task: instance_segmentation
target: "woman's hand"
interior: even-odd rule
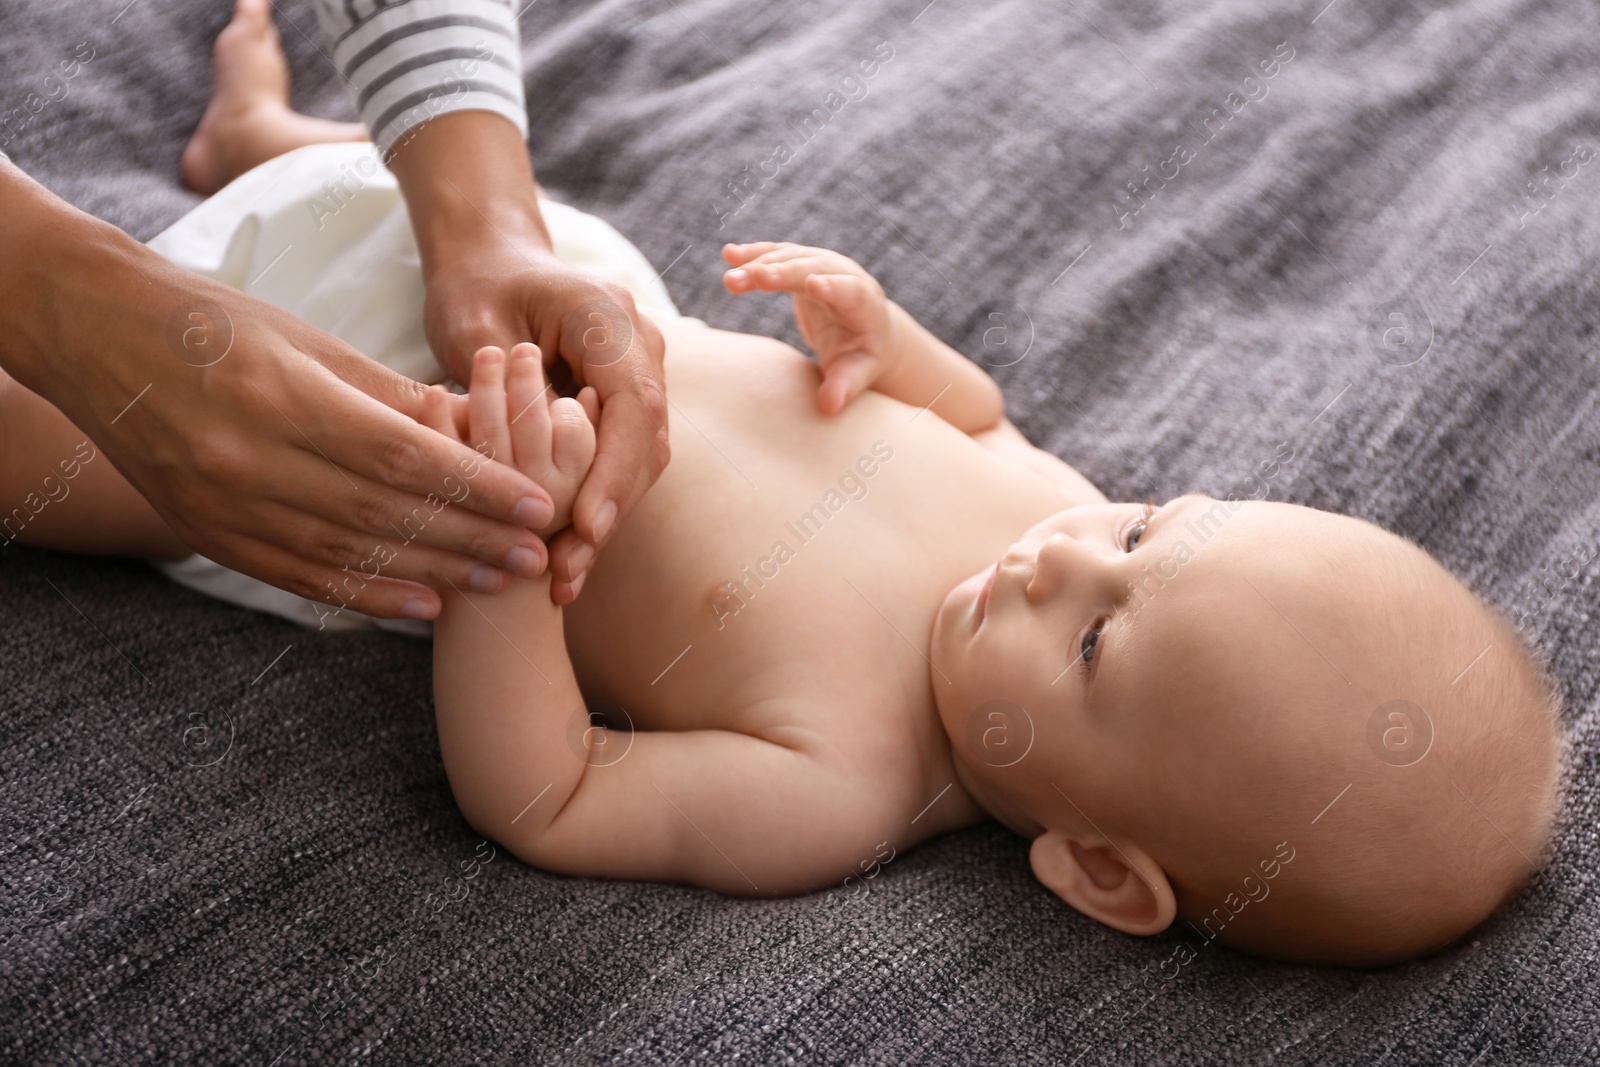
[[[600,404],[597,456],[574,505],[572,526],[548,543],[556,602],[567,603],[600,547],[664,469],[670,457],[663,367],[664,343],[658,328],[638,312],[628,291],[556,260],[539,211],[531,165],[517,128],[493,113],[465,111],[443,115],[413,129],[390,162],[405,195],[421,251],[426,289],[424,319],[429,341],[442,366],[458,381],[470,381],[473,354],[487,345],[508,348],[526,340],[539,345],[547,365],[564,362],[577,386],[593,386]]]
[[[427,391],[295,318],[223,285],[181,271],[112,227],[79,214],[10,167],[0,163],[0,244],[9,250],[0,266],[0,361],[18,380],[56,405],[99,446],[188,546],[218,562],[298,594],[382,617],[432,618],[440,608],[436,589],[450,583],[491,592],[505,586],[508,570],[531,577],[544,569],[545,548],[531,531],[551,522],[550,495],[514,468],[484,463],[478,453],[415,422]]]
[[[824,377],[817,394],[818,407],[824,414],[836,414],[869,387],[892,372],[901,346],[894,314],[880,284],[856,262],[834,251],[785,243],[726,244],[722,254],[731,267],[725,274],[724,283],[729,292],[782,291],[794,293],[795,318],[804,338],[814,352]]]

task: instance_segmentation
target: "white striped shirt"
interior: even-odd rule
[[[486,109],[511,119],[526,138],[527,118],[521,77],[518,26],[509,0],[315,0],[320,24],[332,46],[334,62],[355,91],[361,116],[386,160],[411,127],[448,112]]]

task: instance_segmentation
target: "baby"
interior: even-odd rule
[[[436,721],[446,773],[466,821],[537,868],[571,875],[680,882],[738,895],[801,894],[841,884],[920,842],[993,818],[1030,839],[1034,875],[1071,908],[1125,933],[1153,935],[1180,921],[1185,934],[1288,960],[1376,966],[1433,951],[1467,932],[1513,895],[1540,863],[1555,811],[1561,739],[1553,689],[1514,632],[1421,549],[1366,522],[1291,504],[1188,495],[1156,504],[1110,502],[1074,468],[1029,444],[1007,419],[997,384],[890,302],[866,270],[834,251],[766,243],[727,246],[727,289],[789,293],[814,362],[786,344],[664,314],[672,463],[618,530],[571,603],[554,604],[549,574],[490,596],[448,589],[434,635]],[[427,422],[534,477],[567,509],[594,453],[594,396],[555,397],[537,348],[479,351],[467,397],[433,388]],[[78,521],[127,532],[121,551],[178,558],[187,552],[107,463],[71,497]],[[9,436],[8,474],[71,451],[81,436],[44,402],[12,385],[0,394]],[[250,128],[215,121],[207,134],[239,158],[261,157]]]

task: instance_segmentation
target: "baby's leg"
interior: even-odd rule
[[[199,192],[212,193],[254,166],[299,147],[314,144],[369,140],[366,128],[359,123],[345,123],[311,117],[292,111],[289,105],[290,75],[268,0],[237,0],[233,17],[214,44],[213,97],[181,159],[181,172],[186,185]]]
[[[89,554],[181,559],[191,552],[98,448],[56,408],[0,371],[0,547],[15,542],[39,547]]]

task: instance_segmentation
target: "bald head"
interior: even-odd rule
[[[1137,688],[1144,700],[1166,700],[1167,748],[1207,765],[1183,775],[1170,760],[1157,788],[1164,797],[1138,820],[1148,849],[1165,870],[1190,933],[1277,958],[1352,965],[1381,965],[1433,951],[1470,930],[1506,901],[1538,867],[1553,819],[1560,739],[1555,699],[1534,658],[1513,631],[1425,552],[1365,522],[1288,505],[1264,504],[1259,515],[1220,531],[1210,560],[1195,560],[1221,588],[1230,573],[1246,590],[1215,613],[1228,632],[1194,627],[1166,642],[1155,621],[1144,637],[1167,649],[1166,669]]]
[[[957,585],[941,608],[931,648],[942,681],[934,689],[964,787],[990,813],[1035,840],[1029,858],[1037,877],[1074,908],[1130,934],[1160,931],[1176,919],[1198,936],[1284,959],[1374,965],[1429,952],[1473,927],[1515,892],[1540,862],[1553,816],[1561,739],[1554,697],[1535,660],[1509,627],[1422,550],[1363,521],[1287,504],[1186,496],[1152,511],[1129,504],[1087,505],[1058,513],[1026,532],[995,568]]]

